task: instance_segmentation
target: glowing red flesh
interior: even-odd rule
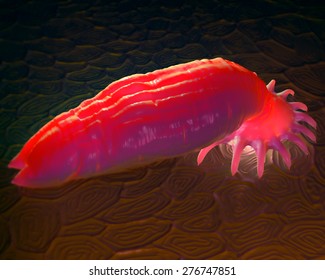
[[[130,167],[136,164],[179,155],[192,151],[201,149],[198,159],[199,164],[211,148],[219,144],[235,140],[232,173],[237,172],[241,151],[247,145],[251,145],[256,151],[258,158],[258,175],[263,176],[265,151],[270,147],[278,150],[290,166],[290,156],[281,144],[282,140],[291,140],[306,152],[304,143],[295,133],[302,133],[314,140],[312,132],[297,122],[304,121],[315,127],[316,123],[306,114],[293,111],[297,109],[306,109],[302,103],[287,103],[284,98],[293,91],[288,90],[275,96],[273,80],[268,86],[252,72],[232,62],[220,58],[195,61],[144,74],[133,75],[119,80],[111,84],[92,99],[86,100],[77,107],[56,117],[42,128],[26,143],[21,151],[10,163],[9,167],[21,169],[13,181],[16,185],[34,187],[57,185],[72,179],[91,176],[126,167]]]

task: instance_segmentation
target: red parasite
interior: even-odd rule
[[[211,149],[219,144],[226,143],[232,145],[233,155],[231,166],[232,175],[237,172],[242,151],[248,144],[255,150],[257,157],[257,173],[260,178],[263,174],[266,151],[270,149],[278,150],[286,165],[290,168],[291,156],[282,143],[287,140],[294,143],[304,152],[308,154],[307,144],[301,134],[316,142],[315,134],[300,122],[306,123],[316,129],[316,121],[302,111],[307,111],[307,106],[299,102],[286,102],[286,96],[295,94],[290,88],[279,93],[274,92],[275,83],[274,79],[267,85],[254,73],[235,63],[221,58],[199,60],[170,67],[145,74],[136,74],[123,78],[112,83],[94,97],[84,101],[77,107],[59,115],[44,126],[25,144],[17,156],[10,162],[9,168],[21,169],[12,182],[18,186],[31,187],[45,187],[59,185],[70,180],[89,177],[191,152],[199,151],[197,160],[199,165]]]

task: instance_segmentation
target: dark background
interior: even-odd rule
[[[250,1],[249,5],[232,1],[62,1],[0,1],[0,164],[0,258],[5,259],[267,259],[325,259],[325,145],[324,105],[325,79],[324,44],[325,34],[324,5],[314,5],[309,1]],[[5,168],[9,161],[41,126],[60,113],[78,105],[83,100],[91,97],[114,80],[135,73],[141,73],[196,59],[213,58],[220,56],[232,60],[259,74],[266,83],[273,78],[277,80],[276,91],[291,87],[297,93],[292,99],[306,103],[318,124],[316,149],[307,158],[293,145],[288,146],[293,158],[293,166],[289,172],[277,155],[273,164],[267,164],[264,177],[260,180],[256,179],[255,158],[247,155],[240,166],[240,175],[230,176],[230,152],[228,148],[215,149],[199,168],[195,164],[196,153],[156,163],[123,173],[77,181],[59,188],[44,190],[21,189],[9,184],[16,171]]]

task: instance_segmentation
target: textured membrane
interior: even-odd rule
[[[221,1],[191,1],[191,5],[181,1],[173,1],[168,4],[149,4],[145,1],[101,1],[61,1],[12,1],[1,4],[0,19],[0,259],[325,259],[325,151],[324,100],[325,60],[324,45],[325,35],[324,6],[298,5],[291,1],[281,4],[257,1],[249,6]],[[83,100],[91,97],[115,80],[134,73],[142,73],[201,58],[212,58],[218,56],[232,60],[259,74],[267,84],[272,78],[277,80],[277,92],[291,87],[296,93],[293,99],[307,104],[310,114],[317,122],[317,143],[307,158],[295,145],[288,146],[292,157],[292,166],[289,172],[279,155],[275,153],[272,158],[273,163],[267,162],[264,176],[258,180],[256,176],[256,159],[249,149],[243,154],[238,174],[233,177],[230,172],[231,150],[227,145],[211,151],[200,167],[196,165],[197,153],[144,166],[121,173],[77,181],[59,188],[40,190],[20,189],[9,183],[17,171],[6,168],[9,161],[38,129],[56,115],[76,106]]]

